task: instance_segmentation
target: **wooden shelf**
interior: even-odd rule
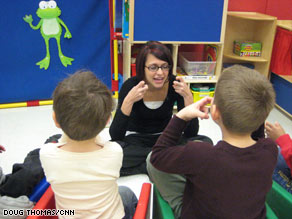
[[[292,20],[277,20],[277,26],[285,29],[289,31],[292,31]],[[278,76],[291,83],[292,83],[292,73],[291,71],[291,75],[278,75]]]
[[[224,57],[233,59],[241,61],[252,62],[268,62],[268,60],[264,58],[260,57],[253,57],[243,56],[239,56],[235,54],[234,54],[231,52],[226,52],[225,54],[224,52]]]
[[[179,44],[177,45],[184,44],[204,44],[209,45],[207,44],[221,45],[224,43],[220,42],[215,42],[199,41],[194,42],[188,41],[160,41],[161,43],[166,44]],[[136,41],[132,40],[134,41],[129,41],[133,44],[144,44],[148,42],[149,41]]]
[[[292,31],[292,20],[277,20],[277,26],[282,27],[280,28],[288,29],[286,30]]]
[[[179,48],[189,45],[189,47],[200,45],[217,45],[216,56],[216,65],[213,77],[206,76],[206,78],[191,76],[186,76],[184,81],[190,85],[192,83],[216,83],[222,71],[223,51],[224,45],[225,29],[227,14],[228,0],[217,0],[216,2],[209,0],[197,2],[198,1],[188,0],[183,5],[178,1],[157,2],[153,0],[143,2],[136,0],[129,0],[129,38],[123,40],[123,79],[124,81],[131,77],[131,59],[134,48],[146,43],[149,40],[156,40],[172,46],[173,68],[172,74],[176,75],[177,71],[179,55]],[[149,17],[149,11],[156,11],[155,5],[163,5],[171,3],[167,11],[163,10]],[[195,9],[201,6],[199,11],[194,14],[192,14]],[[212,9],[208,6],[212,4]],[[147,20],[144,16],[148,16]],[[184,51],[181,48],[180,52]]]
[[[253,64],[256,70],[268,77],[270,73],[269,69],[272,50],[274,38],[276,31],[276,26],[277,22],[276,17],[271,16],[264,14],[253,12],[227,12],[227,18],[226,29],[224,46],[223,59],[223,63],[248,63]],[[260,57],[240,57],[233,53],[234,42],[235,40],[246,41],[253,41],[262,43],[262,49]]]
[[[271,74],[271,81],[273,84],[276,94],[276,100],[277,102],[276,107],[286,115],[290,118],[292,118],[292,94],[291,96],[292,90],[292,72],[290,72],[290,75],[280,75],[275,73]],[[277,26],[286,30],[291,33],[292,29],[292,20],[278,20],[277,22]],[[275,41],[275,42],[279,40],[279,38],[278,37]]]
[[[276,20],[276,17],[274,17],[267,15],[255,12],[240,12],[232,11],[231,13],[231,11],[226,15],[236,17],[243,19],[252,20]]]
[[[183,76],[184,79],[186,83],[217,83],[217,79],[218,80],[216,76],[204,76],[204,78],[196,76]]]
[[[292,72],[291,75],[277,75],[280,77],[291,83],[292,83]]]
[[[292,114],[291,114],[284,109],[280,106],[277,104],[274,105],[288,117],[291,119],[292,119]]]

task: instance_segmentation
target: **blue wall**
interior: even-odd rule
[[[69,73],[74,73],[76,70],[85,68],[91,70],[111,89],[110,50],[110,40],[108,0],[88,0],[84,1],[76,0],[68,0],[56,1],[62,12],[60,17],[68,27],[72,35],[72,39],[64,39],[65,28],[63,28],[61,39],[61,44],[64,55],[75,59],[70,67],[64,67],[61,62],[58,55],[57,45],[55,39],[50,39],[50,50],[51,60],[49,68],[46,70],[40,68],[35,64],[46,56],[46,49],[44,40],[41,35],[39,30],[33,30],[29,26],[23,19],[25,15],[31,14],[33,19],[33,25],[37,25],[40,19],[36,14],[38,7],[39,1],[27,0],[23,1],[17,0],[15,1],[6,1],[0,8],[1,19],[0,20],[0,28],[1,32],[0,37],[0,103],[18,102],[32,100],[50,99],[52,93],[58,82],[62,80]]]

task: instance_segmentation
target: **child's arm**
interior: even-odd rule
[[[267,135],[277,143],[281,149],[281,153],[283,156],[287,164],[290,168],[291,170],[292,166],[292,141],[289,135],[285,133],[285,131],[279,123],[277,122],[274,124],[267,122],[266,122],[265,126],[267,134]]]
[[[275,124],[269,123],[271,122],[266,122],[265,126],[266,130],[267,133],[270,138],[275,141],[281,136],[285,134],[285,130],[282,127],[278,122],[275,122]]]
[[[158,169],[166,172],[173,173],[188,174],[197,172],[195,171],[194,166],[198,167],[199,170],[201,166],[201,162],[205,153],[207,153],[208,148],[214,148],[211,144],[200,142],[195,143],[190,141],[186,146],[176,146],[186,125],[188,121],[192,119],[197,117],[204,118],[208,118],[207,109],[205,109],[205,105],[211,102],[211,98],[208,97],[186,107],[177,113],[177,115],[174,115],[153,148],[152,153],[150,160],[153,165]],[[204,148],[206,150],[200,150],[200,148]],[[196,159],[196,157],[201,158],[201,159]]]
[[[210,103],[211,103],[212,99],[211,97],[206,97],[186,107],[181,110],[176,114],[177,116],[178,117],[186,121],[189,121],[194,118],[208,119],[209,117],[208,112],[208,108],[205,106]]]
[[[193,103],[193,97],[189,88],[185,83],[182,78],[178,77],[175,78],[178,79],[182,80],[182,82],[174,81],[172,86],[179,95],[178,99],[177,100],[177,111],[179,111],[183,109],[184,107],[189,105]],[[183,132],[184,133],[183,135],[187,138],[193,137],[198,135],[199,127],[199,122],[198,118],[193,118],[195,119],[190,120],[187,125]],[[188,100],[185,99],[189,99],[187,92],[190,94],[191,98],[191,102]],[[179,86],[179,84],[183,84],[183,86]],[[186,98],[184,97],[185,95],[186,97]]]

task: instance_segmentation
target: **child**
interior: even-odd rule
[[[97,135],[105,126],[110,116],[113,107],[112,94],[102,82],[98,80],[92,72],[88,71],[79,71],[59,83],[53,94],[53,119],[57,127],[61,128],[65,134],[59,143],[50,143],[43,146],[40,151],[40,155],[41,163],[45,173],[47,181],[51,184],[55,197],[57,209],[75,209],[74,218],[102,218],[106,219],[111,218],[131,218],[134,213],[137,200],[133,192],[126,187],[118,188],[116,180],[118,179],[123,157],[121,146],[114,142],[105,142]],[[120,198],[119,191],[122,193]],[[125,206],[126,216],[124,211]]]
[[[278,144],[280,148],[277,165],[273,175],[273,179],[277,182],[289,192],[292,193],[292,141],[289,135],[290,134],[285,133],[285,132],[281,125],[277,122],[274,124],[267,122],[266,123],[265,127],[266,129],[267,135],[272,139]]]
[[[5,173],[4,175],[1,167],[0,168],[0,186],[2,183],[3,182],[5,181]],[[0,146],[0,153],[4,152],[5,151],[6,151],[5,147],[1,145]]]
[[[229,68],[224,71],[217,83],[214,99],[207,97],[181,110],[173,117],[153,148],[151,159],[152,167],[148,159],[147,167],[150,176],[161,193],[162,197],[168,197],[172,195],[164,193],[173,191],[165,189],[172,180],[166,177],[166,173],[157,174],[156,169],[169,173],[170,177],[179,174],[185,175],[186,179],[185,187],[180,190],[184,195],[177,194],[176,188],[171,188],[177,196],[171,199],[172,203],[179,203],[180,207],[172,206],[177,217],[186,218],[237,218],[265,218],[266,214],[265,203],[265,198],[272,185],[272,175],[277,159],[277,147],[271,139],[262,138],[256,142],[251,137],[251,133],[261,126],[264,122],[274,105],[275,94],[272,85],[264,76],[254,70],[237,65]],[[218,124],[222,132],[222,140],[214,146],[205,142],[189,142],[184,146],[176,146],[187,121],[196,118],[205,119],[209,118],[206,104],[211,103],[211,118]]]
[[[4,152],[5,151],[6,151],[5,147],[1,145],[0,146],[0,153]]]

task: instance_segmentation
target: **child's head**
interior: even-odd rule
[[[255,70],[239,65],[235,65],[224,70],[217,83],[215,93],[214,102],[220,113],[222,122],[226,129],[231,132],[241,134],[246,134],[255,131],[265,120],[274,106],[275,100],[275,94],[272,85],[267,78]]]
[[[95,137],[105,126],[110,116],[113,105],[112,95],[108,88],[90,71],[79,71],[60,82],[54,91],[53,96],[53,107],[56,121],[67,136],[72,139],[78,141],[87,140]]]

